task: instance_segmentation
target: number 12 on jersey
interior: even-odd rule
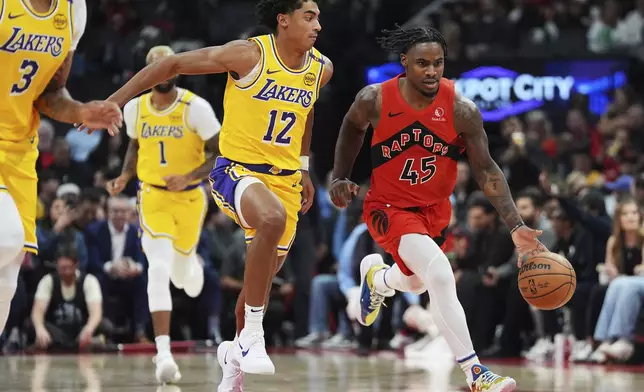
[[[432,156],[428,157],[420,158],[420,176],[421,174],[420,183],[422,184],[430,180],[435,175],[436,169],[434,163],[436,160],[436,156]],[[414,168],[416,159],[414,157],[406,160],[405,164],[399,179],[402,181],[408,181],[412,185],[417,185],[419,182],[419,172]]]
[[[282,112],[280,119],[280,124],[282,124],[282,129],[274,139],[274,134],[278,118],[279,112],[278,110],[271,110],[269,114],[269,123],[267,131],[262,140],[266,143],[274,143],[275,145],[288,146],[291,141],[291,137],[287,135],[294,125],[296,120],[296,114],[291,112]]]

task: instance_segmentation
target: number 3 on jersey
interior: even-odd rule
[[[436,171],[436,167],[433,163],[437,160],[435,156],[431,156],[429,157],[425,157],[420,159],[420,171],[422,176],[420,179],[420,183],[422,184],[430,180],[434,175]],[[416,159],[411,158],[406,160],[404,167],[399,179],[401,180],[409,181],[412,186],[418,184],[419,176],[418,171],[414,169],[414,164]]]
[[[21,64],[20,68],[21,77],[18,83],[12,85],[10,95],[19,95],[23,93],[28,90],[32,83],[34,77],[39,70],[39,66],[36,61],[32,60],[25,59]]]
[[[283,126],[281,131],[277,135],[274,140],[274,145],[287,146],[291,143],[291,137],[287,135],[294,125],[296,120],[296,116],[295,113],[289,112],[282,112],[280,122]],[[273,143],[273,135],[275,130],[279,112],[276,110],[271,110],[269,114],[269,123],[267,131],[262,140],[266,143]]]

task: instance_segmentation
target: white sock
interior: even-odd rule
[[[461,358],[462,359],[457,358],[457,361],[465,374],[469,386],[473,380],[471,369],[475,365],[480,365],[480,362],[476,354],[473,351],[472,354],[467,357]]]
[[[159,354],[166,354],[170,355],[171,354],[170,345],[170,337],[167,335],[160,335],[155,338],[156,346],[158,355]]]
[[[428,235],[412,234],[405,234],[401,239],[398,254],[408,267],[422,281],[429,292],[431,304],[430,309],[433,318],[440,332],[447,342],[456,359],[462,359],[466,362],[460,366],[465,370],[469,370],[474,363],[478,363],[473,347],[466,320],[464,310],[457,297],[455,280],[449,261],[438,245]],[[466,373],[466,377],[471,378],[471,374]],[[477,361],[470,364],[470,359]]]
[[[22,261],[24,257],[24,252],[20,252],[18,256],[14,258],[11,262],[1,267],[0,268],[0,334],[3,334],[10,311],[11,303],[16,291],[19,272]]]
[[[378,271],[374,275],[374,284],[377,292],[382,295],[387,296],[394,296],[395,291],[404,292],[409,292],[417,294],[421,294],[427,291],[422,281],[416,275],[408,276],[401,271],[398,265],[394,265],[394,266]]]
[[[378,271],[374,274],[374,284],[376,292],[384,296],[393,296],[395,293],[395,287],[390,287],[387,283],[387,273],[392,268],[383,269]]]
[[[264,307],[255,307],[245,304],[245,325],[243,330],[249,332],[254,332],[263,333],[263,324]]]

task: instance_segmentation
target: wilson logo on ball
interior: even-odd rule
[[[544,270],[548,271],[552,269],[550,264],[544,264],[528,263],[526,264],[525,264],[521,267],[520,274],[522,274],[529,271],[540,270]]]

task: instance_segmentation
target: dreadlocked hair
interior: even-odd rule
[[[276,33],[278,24],[277,17],[280,14],[289,14],[301,8],[304,2],[309,1],[309,0],[260,0],[256,6],[256,12],[259,23],[269,28]],[[318,0],[310,0],[311,1],[318,2]]]
[[[432,42],[440,44],[443,50],[445,58],[447,55],[447,45],[445,40],[441,33],[436,29],[431,27],[415,27],[406,29],[395,24],[396,29],[390,30],[382,30],[383,36],[377,39],[382,48],[396,54],[406,54],[410,48],[417,44]]]

